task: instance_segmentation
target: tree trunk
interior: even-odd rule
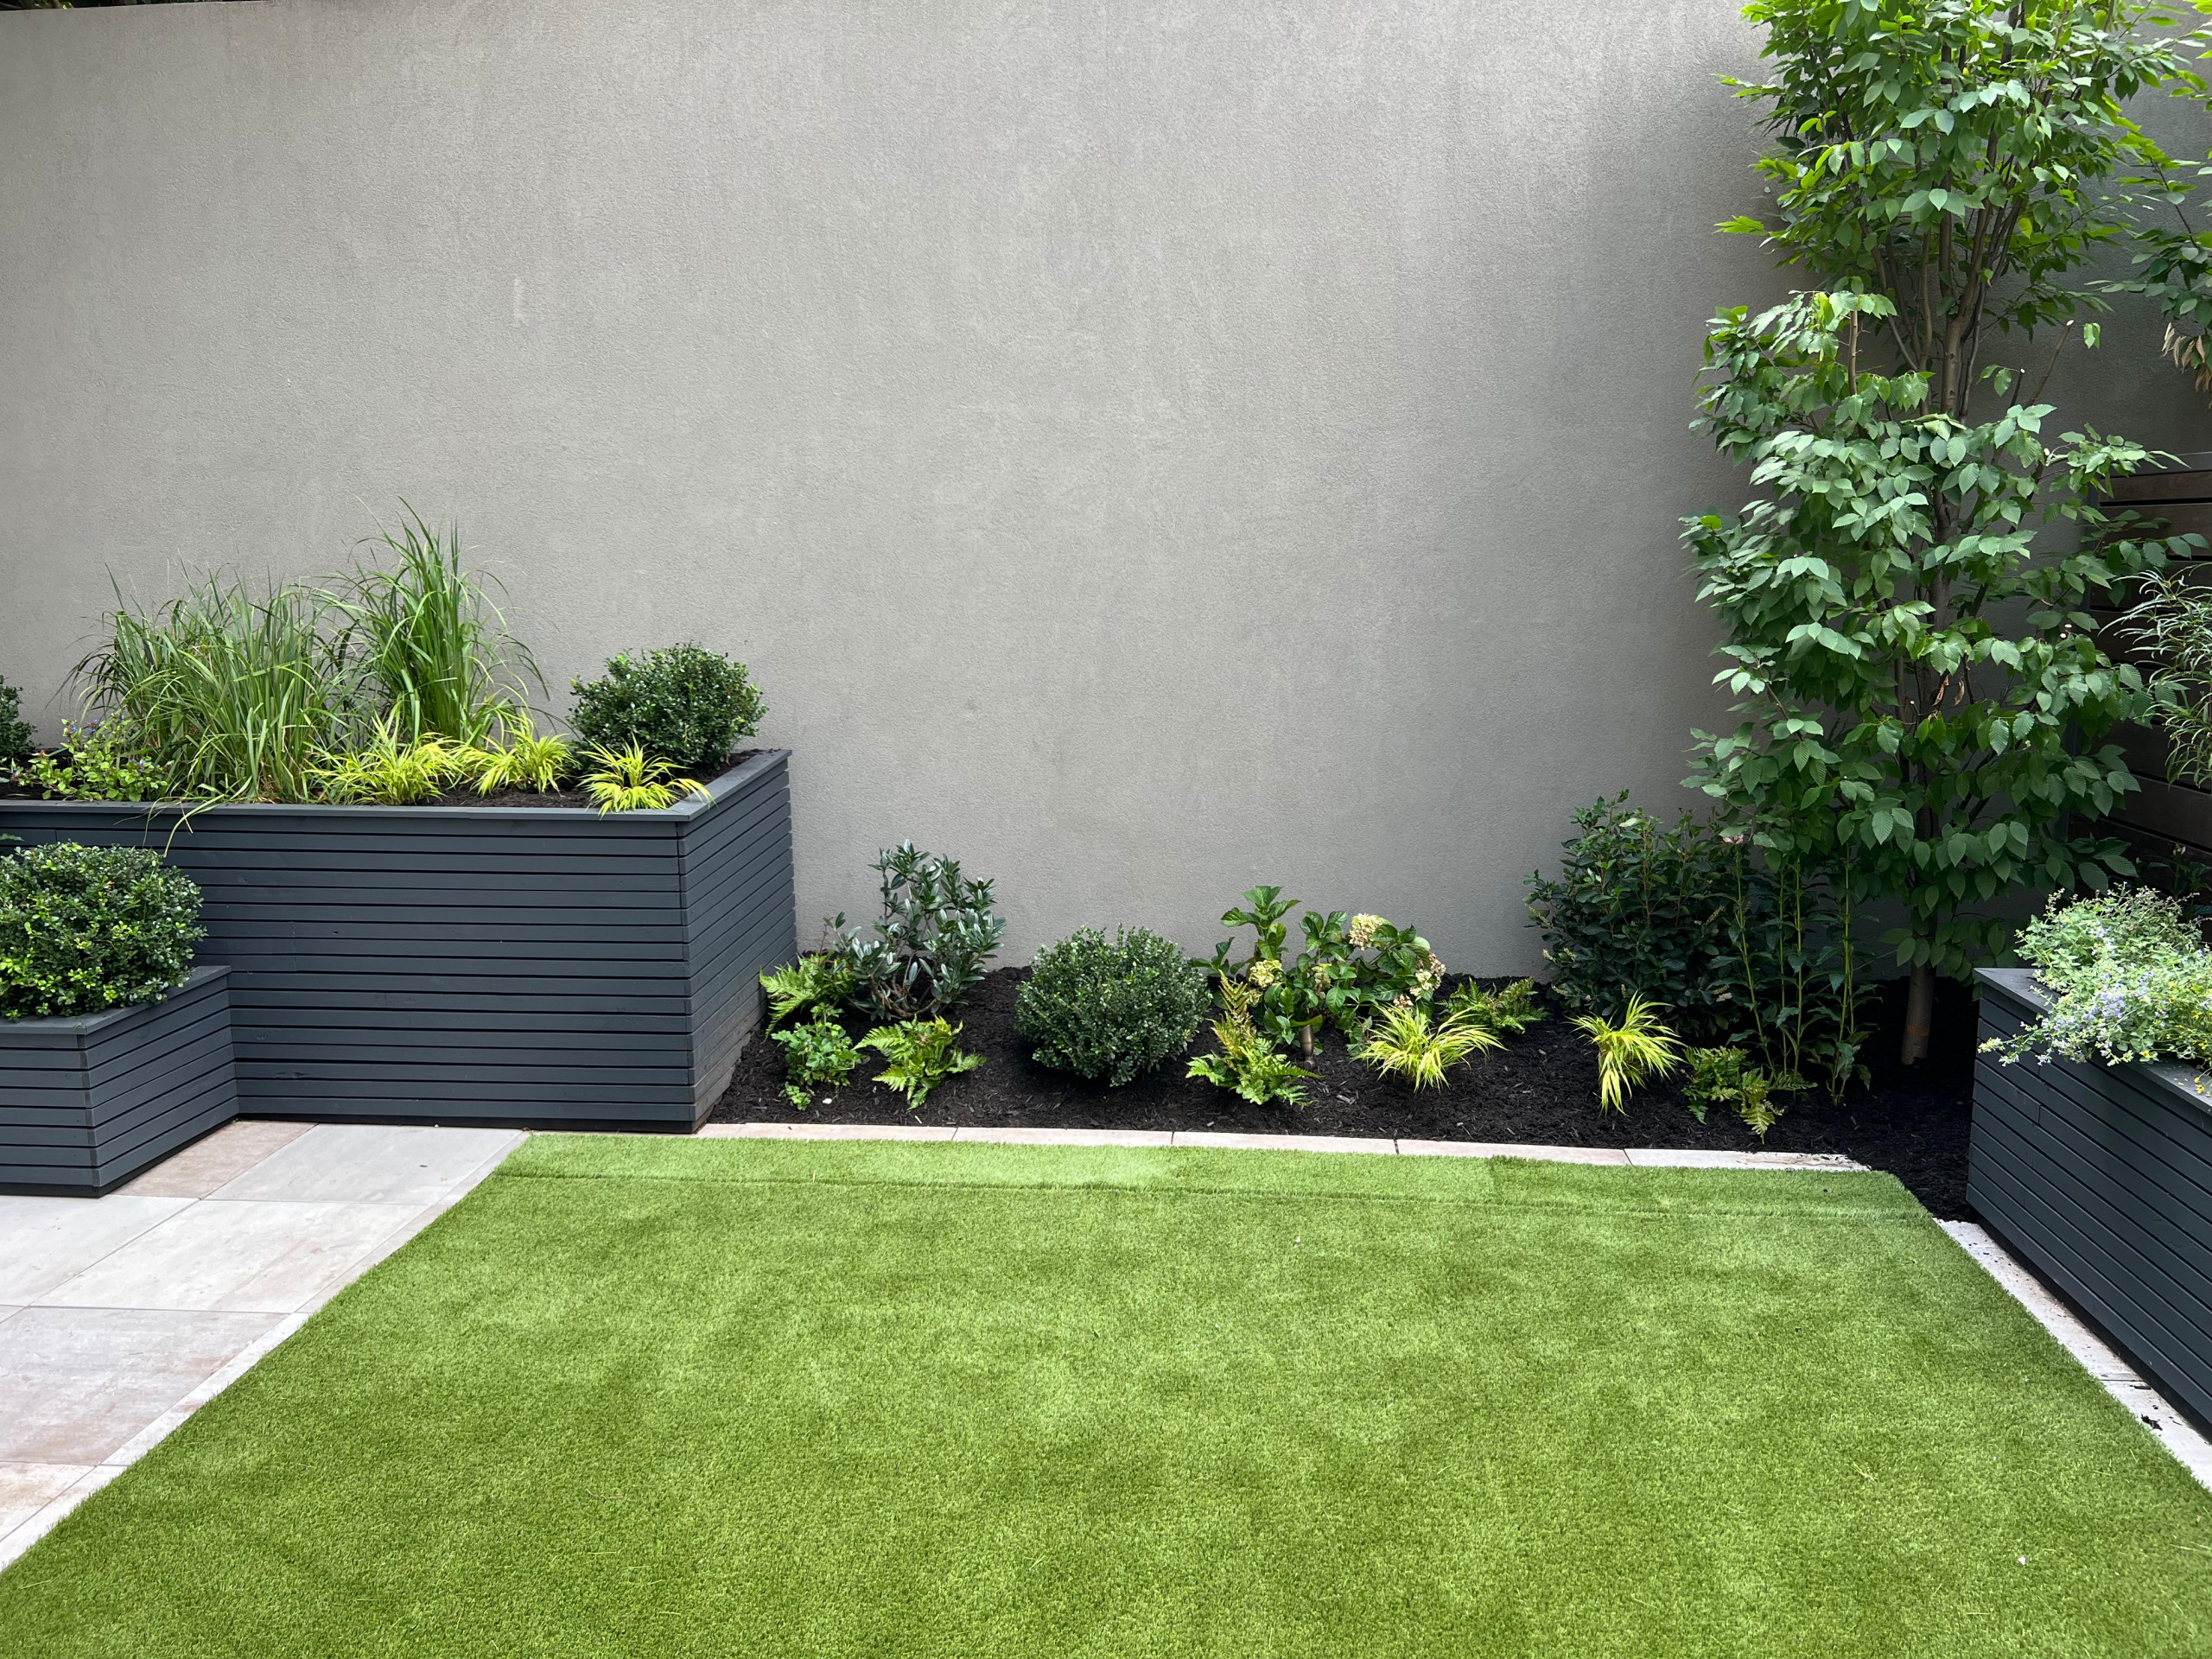
[[[1900,1052],[1900,1062],[1910,1066],[1927,1058],[1935,988],[1935,971],[1931,964],[1921,963],[1911,967],[1904,1025]]]

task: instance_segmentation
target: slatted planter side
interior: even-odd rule
[[[753,755],[695,796],[660,811],[613,814],[562,808],[220,806],[195,812],[57,803],[0,803],[0,830],[32,840],[156,846],[204,887],[204,957],[230,965],[241,1109],[255,1115],[334,1119],[690,1129],[712,1108],[760,1014],[757,969],[793,954],[787,753]]]
[[[197,967],[185,985],[161,1001],[72,1018],[0,1020],[0,1192],[97,1197],[234,1116],[238,1108],[226,989],[228,969],[219,965]]]
[[[1977,1065],[1968,1175],[1968,1197],[1985,1223],[2088,1312],[2171,1395],[2203,1416],[2212,1416],[2212,1078],[2183,1065],[2001,1065],[1984,1055]],[[2046,1006],[2030,969],[1984,969],[1980,973],[1982,1038],[2011,1035]]]
[[[2212,793],[2195,786],[2166,781],[2164,739],[2156,730],[2124,724],[2113,734],[2140,787],[2120,799],[2113,812],[2095,825],[2153,858],[2166,858],[2178,846],[2185,857],[2212,861]],[[2178,467],[2116,480],[2109,503],[2164,520],[2164,536],[2192,532],[2203,537],[2212,550],[2212,452],[2181,456]],[[2091,611],[2104,627],[2103,640],[2116,658],[2136,655],[2109,630],[2120,614],[2116,607]],[[2196,564],[2212,557],[2212,550],[2198,552]]]

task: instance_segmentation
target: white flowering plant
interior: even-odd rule
[[[2041,1064],[2056,1058],[2112,1065],[2168,1058],[2212,1062],[2212,957],[2197,927],[2173,899],[2140,887],[2120,886],[2069,904],[2056,900],[2023,931],[2016,949],[2036,969],[2052,1004],[2044,1014],[2008,1038],[1991,1039],[1981,1046],[2008,1065],[2031,1056]]]
[[[1243,905],[1224,912],[1224,924],[1255,931],[1251,955],[1241,963],[1230,961],[1234,940],[1223,940],[1205,968],[1217,976],[1237,978],[1261,994],[1254,1024],[1268,1040],[1286,1045],[1297,1040],[1307,1059],[1314,1056],[1316,1033],[1324,1025],[1333,1025],[1348,1038],[1357,1037],[1382,1008],[1426,1009],[1441,987],[1446,968],[1423,937],[1379,915],[1308,910],[1300,919],[1304,948],[1287,960],[1287,916],[1303,901],[1283,899],[1279,887],[1259,887],[1243,894]]]

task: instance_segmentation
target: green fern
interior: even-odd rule
[[[858,987],[857,975],[850,965],[836,956],[819,952],[804,956],[786,968],[761,973],[759,977],[771,1007],[770,1027],[810,1008],[836,1009],[850,999]]]
[[[948,1077],[978,1068],[984,1063],[983,1057],[958,1050],[955,1045],[962,1027],[938,1018],[904,1021],[875,1028],[859,1039],[857,1048],[878,1050],[889,1064],[874,1080],[906,1094],[911,1109],[918,1110],[931,1090]]]
[[[1276,1100],[1291,1104],[1302,1103],[1306,1095],[1299,1082],[1314,1075],[1294,1066],[1256,1027],[1251,1012],[1262,990],[1224,974],[1218,982],[1225,1015],[1211,1027],[1222,1051],[1192,1059],[1186,1075],[1231,1090],[1248,1101],[1262,1106]]]

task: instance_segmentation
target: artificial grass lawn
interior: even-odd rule
[[[2212,1501],[1885,1176],[1629,1169],[1343,1155],[543,1137],[0,1576],[0,1652],[30,1655],[2191,1655],[2212,1651]]]

